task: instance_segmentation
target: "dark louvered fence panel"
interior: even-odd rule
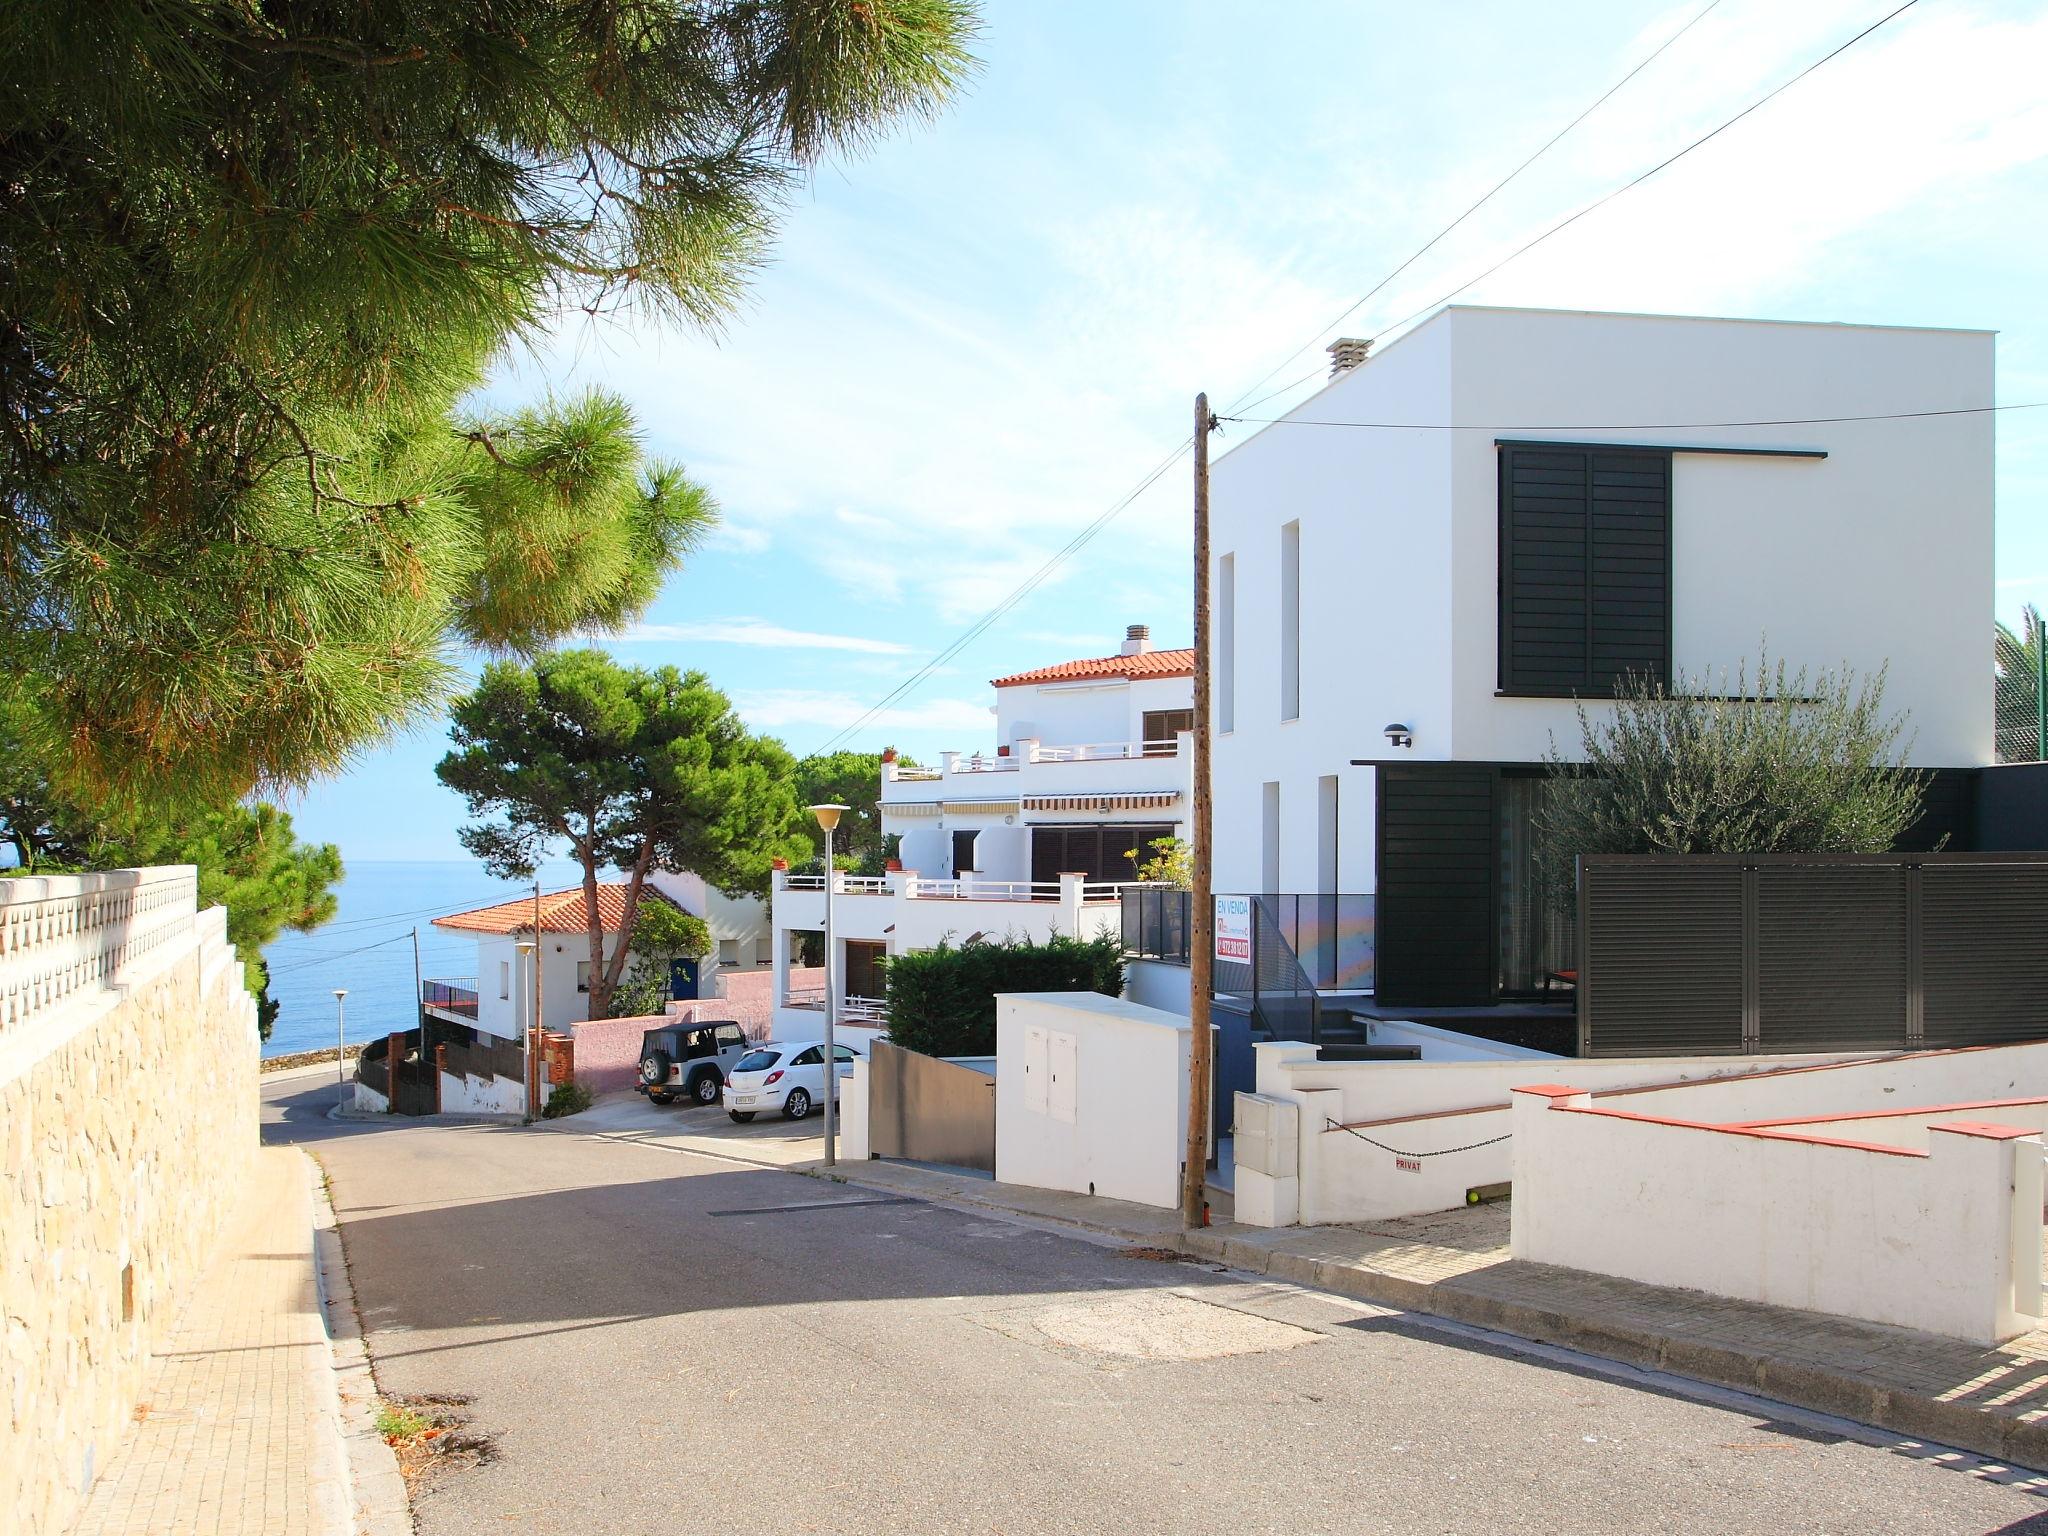
[[[1739,866],[1683,861],[1584,860],[1581,868],[1580,957],[1581,1052],[1591,1055],[1646,1055],[1739,1052],[1743,1047],[1743,923],[1742,874]]]
[[[1922,957],[1926,1043],[1930,1045],[1986,1044],[2048,1037],[2048,864],[2003,863],[1988,866],[1940,862],[1930,857],[1921,874]]]
[[[1874,867],[1842,866],[1773,867],[1756,870],[1757,998],[1760,1048],[1767,1052],[1823,1051],[1907,1044],[1907,870],[1893,863]]]
[[[1672,1055],[1740,1051],[1784,1052],[1966,1046],[2048,1038],[2048,854],[1936,854],[1588,857],[1580,862],[1580,1020],[1581,1052],[1590,1055]]]

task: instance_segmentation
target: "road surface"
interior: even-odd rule
[[[1991,1477],[1846,1436],[1793,1410],[1736,1411],[1663,1386],[1615,1380],[1561,1354],[1543,1359],[1346,1300],[1197,1265],[1139,1260],[1095,1241],[706,1157],[550,1129],[329,1122],[332,1081],[266,1084],[265,1138],[305,1143],[327,1169],[380,1386],[388,1393],[465,1395],[498,1460],[442,1474],[416,1501],[423,1536],[744,1531],[882,1533],[1597,1532],[2048,1533],[2042,1479]]]

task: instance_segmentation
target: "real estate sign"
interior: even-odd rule
[[[1251,898],[1247,895],[1217,895],[1214,899],[1214,955],[1215,959],[1249,963],[1252,957]]]

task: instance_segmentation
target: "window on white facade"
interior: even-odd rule
[[[1215,641],[1216,679],[1215,688],[1216,729],[1219,733],[1234,730],[1235,695],[1235,554],[1224,554],[1218,564],[1215,600],[1216,630]]]
[[[500,960],[499,965],[499,996],[501,1000],[509,999],[510,989],[511,962]]]
[[[1261,871],[1261,892],[1277,894],[1280,890],[1280,784],[1274,780],[1263,784],[1262,802]]]
[[[578,960],[575,968],[576,980],[576,990],[579,994],[588,993],[590,977],[590,962],[586,960]]]
[[[766,966],[772,964],[773,954],[773,937],[767,933],[756,936],[754,954],[754,963],[758,966]]]
[[[1283,720],[1298,719],[1300,712],[1300,523],[1296,521],[1285,524],[1281,530],[1280,570],[1280,715]]]
[[[738,966],[740,962],[740,948],[738,939],[720,939],[718,943],[718,964],[722,966]]]
[[[1339,793],[1337,775],[1324,775],[1318,780],[1318,888],[1321,893],[1334,894],[1340,890],[1338,868],[1339,846]]]

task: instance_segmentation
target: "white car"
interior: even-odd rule
[[[820,1041],[769,1042],[752,1049],[734,1065],[725,1082],[722,1100],[732,1120],[741,1123],[752,1121],[759,1112],[778,1111],[787,1119],[800,1120],[814,1112],[824,1087],[824,1043]],[[851,1076],[852,1062],[865,1053],[851,1045],[834,1042],[840,1080]]]

